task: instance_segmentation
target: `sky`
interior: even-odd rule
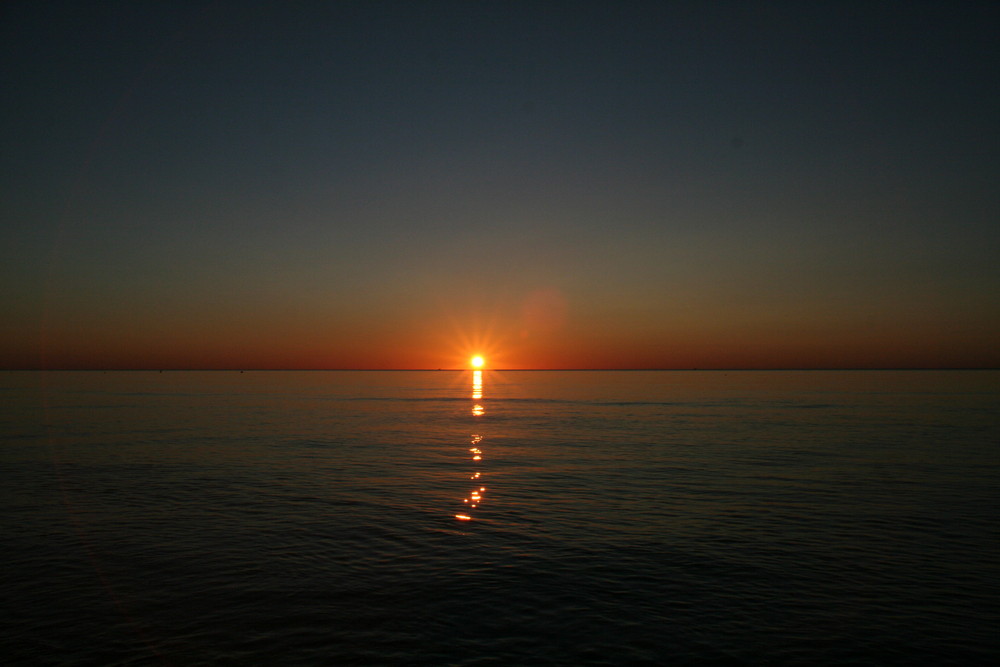
[[[0,8],[0,368],[458,368],[477,352],[494,368],[821,368],[1000,367],[1000,4],[993,2],[99,2],[11,1]]]

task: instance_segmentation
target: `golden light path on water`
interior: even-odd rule
[[[482,399],[483,392],[482,373],[481,369],[473,371],[472,394],[472,400],[478,400]]]
[[[482,417],[485,413],[485,409],[480,402],[483,398],[483,373],[480,369],[484,364],[483,358],[477,355],[469,361],[474,368],[472,375],[472,386],[471,397],[473,401],[472,415],[477,418]],[[463,499],[463,504],[466,509],[463,513],[455,514],[455,518],[461,521],[469,521],[473,519],[468,510],[476,508],[483,499],[483,495],[486,490],[486,486],[475,486],[470,491],[467,497]],[[478,468],[483,458],[483,450],[478,446],[484,438],[481,434],[471,434],[470,439],[471,447],[467,450]],[[469,479],[479,482],[482,474],[480,470],[474,469]]]

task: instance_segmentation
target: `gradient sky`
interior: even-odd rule
[[[3,103],[0,107],[0,368],[429,368],[462,366],[471,352],[483,351],[492,367],[551,368],[1000,367],[1000,4],[993,2],[890,3],[716,2],[314,2],[51,3],[13,1],[0,8]]]

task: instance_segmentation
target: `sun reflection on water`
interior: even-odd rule
[[[472,388],[471,397],[473,401],[472,415],[478,419],[485,414],[484,406],[478,401],[483,401],[483,370],[475,369],[472,375]],[[468,510],[475,508],[483,501],[486,490],[486,486],[479,486],[470,490],[467,497],[462,499],[464,512],[455,514],[456,519],[462,521],[471,521],[473,517]],[[481,434],[471,434],[468,451],[472,460],[478,467],[483,459],[483,450],[478,446],[485,437]],[[482,472],[475,468],[469,479],[475,481],[480,480]]]

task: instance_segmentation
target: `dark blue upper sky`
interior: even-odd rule
[[[11,2],[2,9],[2,241],[0,362],[4,365],[121,365],[440,366],[449,336],[490,337],[515,366],[996,365],[1000,321],[1000,188],[1000,112],[997,3],[670,3],[354,2],[74,3]]]

